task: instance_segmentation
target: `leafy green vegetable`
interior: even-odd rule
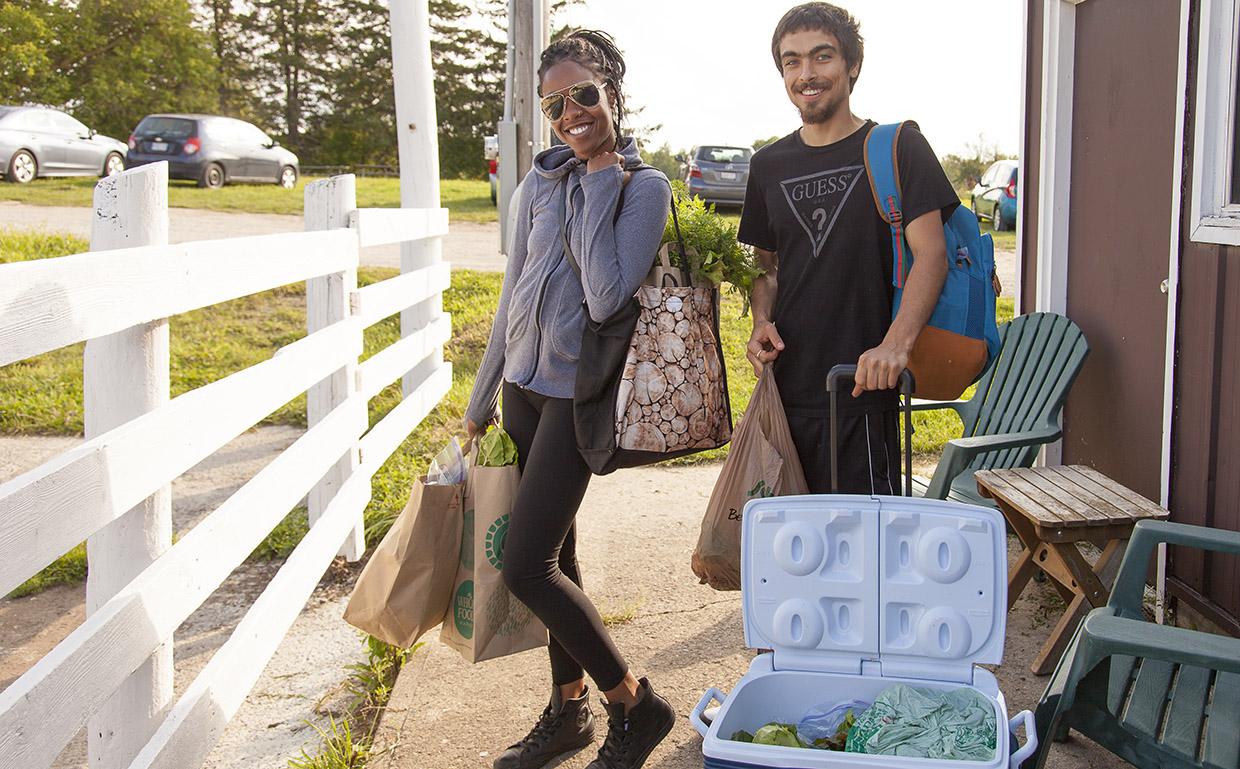
[[[754,738],[752,734],[744,730],[739,730],[734,733],[730,739],[733,741],[752,743]]]
[[[793,747],[805,747],[797,737],[796,726],[792,724],[771,723],[762,727],[754,734],[753,743],[760,744]]]
[[[833,736],[820,738],[813,741],[813,745],[818,748],[830,750],[844,751],[849,731],[856,721],[856,717],[853,710],[849,709]]]
[[[495,428],[486,432],[480,440],[477,467],[499,467],[517,464],[518,458],[517,447],[508,434],[501,428]]]
[[[690,195],[685,184],[678,180],[673,182],[673,198],[682,238],[693,277],[710,280],[715,285],[725,282],[730,284],[730,292],[739,293],[743,299],[742,316],[747,314],[754,278],[763,272],[756,266],[751,249],[736,240],[736,227],[715,212],[713,204],[709,206],[703,201]],[[677,239],[673,221],[669,216],[661,243],[676,243]],[[674,266],[683,267],[678,248],[673,245],[671,259]]]

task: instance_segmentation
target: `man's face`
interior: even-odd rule
[[[780,43],[781,67],[787,93],[791,101],[799,110],[804,124],[819,124],[827,122],[836,115],[840,108],[848,103],[850,78],[859,75],[860,64],[848,67],[835,36],[826,31],[805,29],[784,35]]]

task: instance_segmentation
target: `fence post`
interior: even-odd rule
[[[356,209],[355,177],[350,174],[313,181],[306,185],[304,195],[305,231],[313,231],[347,228],[350,213]],[[356,266],[346,271],[306,280],[307,332],[312,333],[347,319],[350,314],[350,296],[357,291],[357,271]],[[357,364],[355,359],[307,391],[307,422],[311,428],[356,392],[356,376]],[[344,482],[360,465],[359,447],[355,443],[311,491],[308,500],[309,525],[313,526]],[[363,519],[359,516],[352,532],[339,552],[351,561],[359,560],[365,549]]]
[[[169,400],[170,365],[168,320],[162,319],[86,342],[84,357],[84,411],[86,439],[91,439],[160,406]],[[170,637],[119,688],[88,723],[88,758],[91,769],[118,769],[129,765],[163,720],[173,696],[172,646]],[[89,574],[86,589],[86,613],[90,616],[172,545],[171,486],[165,486],[87,540]],[[92,252],[168,243],[167,164],[162,162],[125,171],[100,181],[94,191],[94,212],[90,240]]]
[[[434,78],[429,39],[430,20],[427,0],[394,0],[389,3],[401,195],[401,207],[440,209],[438,146],[437,141]],[[407,273],[442,262],[442,238],[434,237],[401,244],[401,273]],[[401,336],[408,337],[443,315],[442,294],[437,295],[401,312]],[[403,378],[402,387],[404,397],[409,397],[426,378],[444,365],[441,347],[437,353],[427,357]]]

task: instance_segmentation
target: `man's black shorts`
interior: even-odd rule
[[[900,452],[897,411],[882,411],[839,417],[838,439],[842,447],[839,459],[839,493],[897,495],[901,493]],[[830,444],[830,419],[826,416],[809,416],[790,412],[787,416],[791,434],[800,458],[810,493],[831,493]]]

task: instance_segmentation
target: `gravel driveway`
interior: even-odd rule
[[[169,239],[171,243],[303,231],[303,217],[296,215],[228,213],[195,209],[169,208]],[[457,268],[485,271],[503,271],[505,260],[499,249],[499,223],[452,222],[443,245],[443,258]],[[33,206],[11,201],[0,201],[0,227],[8,226],[23,229],[41,229],[53,232],[65,232],[89,240],[92,210],[86,207]],[[392,246],[362,248],[362,264],[400,268],[399,246]]]

